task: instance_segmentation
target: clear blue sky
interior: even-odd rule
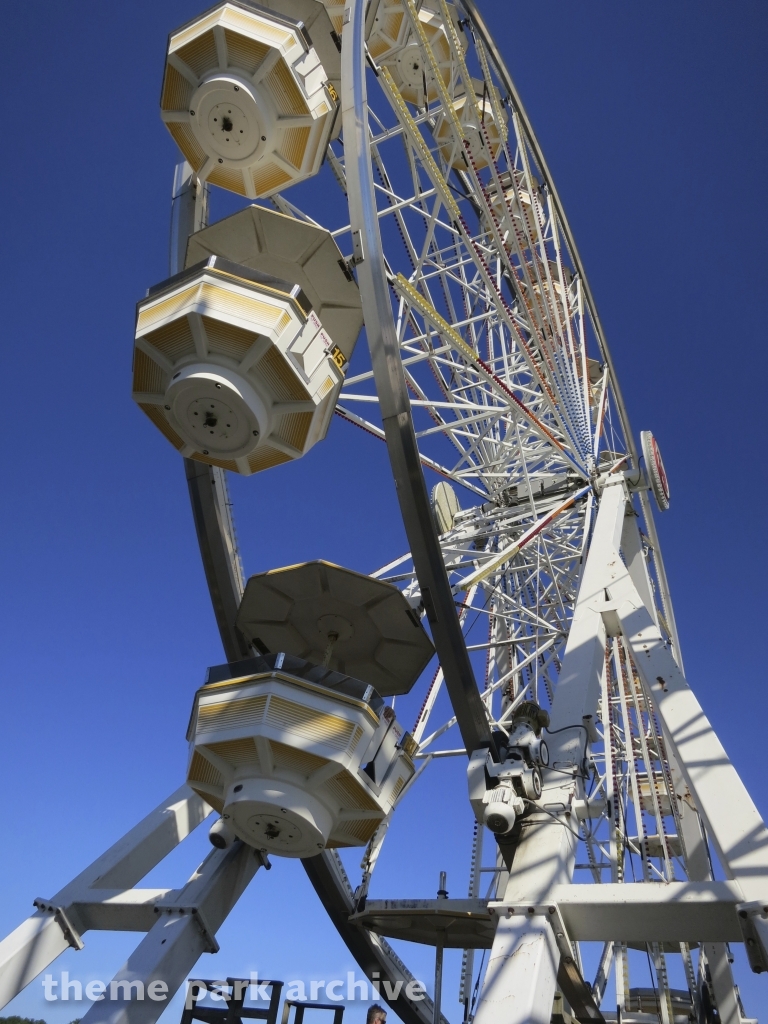
[[[158,99],[166,34],[200,10],[186,0],[133,0],[131,4],[29,1],[5,7],[2,37],[6,152],[2,163],[3,427],[8,444],[2,517],[2,656],[0,748],[5,840],[0,846],[0,936],[29,914],[33,897],[51,895],[182,781],[186,756],[184,734],[192,697],[207,665],[223,660],[193,535],[181,461],[129,399],[134,302],[167,274],[169,194],[176,151],[158,117]],[[483,2],[550,163],[595,293],[636,431],[650,427],[661,444],[672,488],[672,509],[658,520],[689,677],[764,815],[768,814],[765,785],[766,484],[765,427],[767,288],[766,128],[768,7],[762,2],[611,3]],[[368,572],[405,549],[384,448],[345,423],[335,422],[327,441],[301,462],[233,486],[246,570],[252,572],[319,556]],[[353,965],[297,864],[284,861],[258,877],[220,934],[222,952],[199,968],[207,976],[250,971],[277,978],[341,978]],[[411,829],[431,830],[435,853],[388,868],[377,881],[379,895],[433,895],[439,867],[447,867],[452,895],[464,894],[465,829],[449,854],[456,816],[435,787],[430,807],[405,804],[398,827],[403,851]],[[139,936],[88,934],[84,952],[67,954],[57,966],[81,978],[111,977]],[[5,1010],[64,1024],[84,1008],[45,1003],[37,983]],[[158,884],[179,885],[208,847],[203,833],[152,876]],[[768,1005],[768,982],[741,971],[746,1009],[754,1015]],[[459,1012],[452,978],[444,994],[444,1011],[456,1021]],[[407,958],[427,978],[431,969],[427,951],[415,949]],[[461,789],[461,766],[444,767],[444,780]],[[363,1019],[359,1004],[347,1013],[350,1024]],[[218,196],[214,216],[234,207]]]

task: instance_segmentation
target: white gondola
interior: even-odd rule
[[[291,857],[310,857],[325,847],[365,846],[414,772],[415,744],[396,721],[394,712],[371,692],[369,699],[334,690],[295,674],[304,665],[289,665],[288,670],[269,666],[267,659],[252,659],[265,662],[260,671],[206,685],[196,695],[189,735],[191,750],[187,784],[223,815],[223,824],[211,834],[214,845],[226,845],[227,825],[236,837],[265,852]]]
[[[480,81],[473,80],[474,103],[465,91],[458,94],[452,104],[454,114],[458,119],[464,137],[469,143],[470,155],[476,169],[480,170],[496,159],[502,144],[501,130],[496,120],[489,94]],[[468,164],[462,142],[454,130],[453,117],[444,111],[437,119],[434,134],[444,161],[456,169],[467,170]],[[503,110],[500,96],[496,90],[496,110]]]
[[[404,4],[398,0],[380,0],[370,24],[367,40],[368,53],[377,64],[386,66],[403,98],[422,107],[425,100],[425,85],[427,102],[431,102],[438,98],[438,90],[427,62],[413,30]],[[445,86],[450,87],[452,71],[455,67],[443,17],[433,0],[434,9],[427,5],[419,7],[418,16]],[[334,29],[339,36],[342,31],[345,4],[340,0],[323,0]],[[459,16],[454,5],[449,3],[449,11],[463,48],[467,50],[468,42],[459,27]]]
[[[246,475],[301,457],[325,435],[362,321],[358,290],[330,234],[319,227],[253,206],[193,236],[188,249],[188,269],[151,290],[138,306],[133,374],[133,398],[182,455]]]
[[[337,116],[338,52],[332,42],[330,21],[318,0],[312,0],[312,20],[319,20],[318,35],[326,64],[331,61],[337,66],[326,68],[299,17],[310,0],[282,0],[279,11],[228,0],[173,32],[169,39],[161,102],[161,115],[175,141],[199,178],[251,198],[266,197],[318,172]]]
[[[403,99],[418,106],[423,106],[425,102],[433,102],[439,95],[430,64],[426,60],[403,3],[381,0],[368,39],[368,50],[376,62],[387,67]],[[418,18],[429,44],[444,86],[449,88],[455,64],[452,58],[448,35],[442,14],[423,5],[418,11]],[[449,10],[459,37],[465,49],[467,44],[462,32],[458,30],[458,14],[451,4]]]
[[[291,857],[308,857],[327,847],[361,846],[368,842],[413,775],[416,743],[396,720],[393,708],[385,706],[381,695],[408,692],[433,654],[432,645],[403,594],[395,586],[325,562],[311,562],[250,577],[238,616],[238,628],[264,656],[209,671],[208,682],[197,692],[188,734],[190,748],[187,783],[223,816],[210,832],[211,843],[224,848],[235,837],[263,851]]]

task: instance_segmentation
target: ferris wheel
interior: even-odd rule
[[[443,950],[461,949],[460,1019],[484,1024],[562,1021],[744,1021],[726,944],[744,941],[752,970],[768,970],[768,832],[686,681],[650,496],[664,512],[671,495],[658,444],[648,430],[635,442],[591,291],[553,181],[500,52],[473,0],[267,0],[226,0],[170,33],[161,100],[162,117],[184,156],[174,183],[172,274],[138,303],[133,374],[134,400],[183,457],[203,562],[226,657],[194,697],[185,785],[0,944],[0,1006],[89,929],[130,928],[148,933],[117,977],[182,983],[257,870],[275,856],[298,858],[351,953],[405,1024],[441,1024]],[[320,560],[243,577],[225,474],[273,473],[323,442],[334,414],[386,446],[409,548],[366,575]],[[447,757],[467,761],[467,777],[450,797],[470,851],[464,898],[396,892],[374,899],[376,872],[392,853],[392,823]],[[211,855],[183,888],[158,893],[135,883],[213,812]],[[435,999],[409,996],[408,942],[435,946]],[[210,225],[206,205],[211,186],[240,194],[247,206]],[[119,1020],[151,1024],[165,1004],[125,1000]],[[83,1024],[116,1019],[114,1008],[95,1003]],[[646,957],[651,983],[636,982],[637,951]],[[325,223],[330,208],[344,211],[340,223]]]

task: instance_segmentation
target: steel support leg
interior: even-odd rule
[[[614,631],[620,631],[626,637],[647,696],[660,720],[674,775],[681,775],[711,839],[727,876],[739,884],[746,900],[768,902],[768,831],[744,785],[660,633],[654,608],[649,606],[650,595],[639,570],[637,546],[625,520],[622,539],[626,564],[619,557],[619,544],[613,552],[591,550],[589,560],[603,582],[605,602],[596,601],[593,608]],[[711,944],[713,985],[723,1021],[735,1024],[740,1018],[727,952],[722,944]],[[691,880],[711,879],[704,838],[692,808],[684,806],[681,821]]]
[[[705,837],[698,814],[688,803],[687,787],[681,770],[667,740],[666,731],[662,726],[662,732],[665,738],[673,784],[678,795],[681,829],[688,877],[693,881],[712,881],[712,875]],[[707,943],[703,945],[710,969],[717,1007],[719,1011],[721,1024],[739,1024],[741,1017],[726,945],[722,943]],[[631,513],[625,517],[621,541],[623,559],[640,597],[658,625],[658,618],[653,602],[653,593],[645,559],[642,553],[642,543],[636,517]]]
[[[709,965],[711,980],[721,1024],[740,1024],[741,1018],[732,972],[725,945],[721,943],[703,943],[702,947]]]
[[[739,1024],[741,1017],[739,1010],[731,967],[728,957],[727,949],[725,943],[703,943],[703,948],[710,967],[713,987],[721,1024]],[[710,881],[712,877],[705,839],[698,816],[695,811],[681,800],[681,823],[682,837],[686,855],[686,862],[689,878],[695,881]],[[673,779],[679,768],[675,762],[673,768]]]
[[[741,885],[746,901],[758,900],[768,903],[768,831],[744,784],[729,759],[712,726],[665,643],[653,619],[626,570],[605,585],[609,596],[606,614],[617,617],[632,651],[634,660],[648,696],[663,725],[665,735],[727,875]]]
[[[739,884],[745,900],[768,904],[768,830],[659,631],[654,612],[643,599],[634,549],[628,544],[628,568],[620,556],[620,539],[616,536],[623,505],[611,499],[624,485],[619,480],[605,488],[566,655],[567,661],[582,610],[595,621],[600,619],[611,634],[624,633],[648,698],[660,720],[671,759],[680,773],[700,814],[727,876]],[[723,1011],[738,1019],[725,949],[713,950],[718,997],[723,1004]],[[692,843],[692,875],[706,872],[699,862],[705,852],[702,844]],[[569,662],[567,670],[589,671],[589,643],[579,658]],[[618,517],[612,530],[604,515],[610,510]],[[571,721],[577,721],[577,703],[570,703]],[[692,822],[690,816],[684,826],[690,843]],[[760,935],[762,919],[755,926],[764,947],[768,944]],[[564,662],[562,679],[571,684]],[[573,678],[573,693],[578,693],[578,681]],[[589,689],[592,679],[585,679],[584,684]],[[626,523],[621,527],[627,542]],[[555,708],[561,707],[559,691]]]
[[[0,943],[0,1010],[41,972],[69,947],[70,943],[58,921],[53,915],[37,913],[25,921]]]
[[[475,1017],[476,1024],[514,1024],[550,1024],[560,956],[550,925],[539,917],[536,923],[514,918],[503,919],[498,925]]]
[[[0,1009],[5,1005],[66,949],[71,946],[80,947],[79,934],[81,925],[73,908],[78,901],[85,902],[93,898],[94,890],[129,889],[163,859],[211,813],[211,807],[184,785],[171,795],[114,845],[46,903],[53,910],[37,912],[0,942]]]
[[[172,902],[158,909],[158,920],[112,981],[106,998],[95,1003],[83,1018],[83,1024],[154,1024],[203,952],[217,952],[215,934],[263,862],[259,852],[240,842],[226,851],[215,850],[209,855],[184,888],[179,891]],[[164,983],[165,987],[152,988],[153,982]]]
[[[553,886],[571,882],[577,838],[573,827],[577,821],[566,812],[575,797],[582,796],[582,765],[586,751],[583,716],[596,713],[603,669],[606,632],[601,616],[593,611],[594,602],[604,602],[605,588],[603,561],[610,560],[620,541],[626,497],[622,484],[606,487],[599,510],[590,554],[586,563],[552,710],[551,730],[559,730],[551,735],[550,762],[555,771],[544,772],[544,791],[539,802],[552,813],[534,812],[524,818],[523,829],[503,900],[545,901]],[[500,921],[496,934],[474,1024],[526,1024],[550,1021],[561,957],[550,925],[539,917],[524,918],[520,915]]]

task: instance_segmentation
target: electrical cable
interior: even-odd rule
[[[646,954],[648,962],[649,972],[651,982],[659,1013],[661,1016],[661,1005],[659,992],[658,992],[655,980],[654,973],[651,963],[650,953],[648,949],[648,944],[646,944]]]
[[[589,788],[587,794],[587,803],[589,800],[595,787],[597,780],[597,769],[593,761],[593,770]]]
[[[544,766],[546,771],[573,777],[573,769],[556,768],[549,766]],[[580,775],[579,778],[586,778],[586,776]]]
[[[473,1018],[479,991],[480,980],[483,975],[483,967],[487,950],[484,949],[482,955],[477,977],[473,990],[469,1010],[469,1020]]]
[[[628,480],[630,487],[634,487],[638,486],[642,478],[642,465],[645,461],[645,457],[643,454],[639,454],[637,462],[637,474],[638,472],[637,480],[632,481]]]

